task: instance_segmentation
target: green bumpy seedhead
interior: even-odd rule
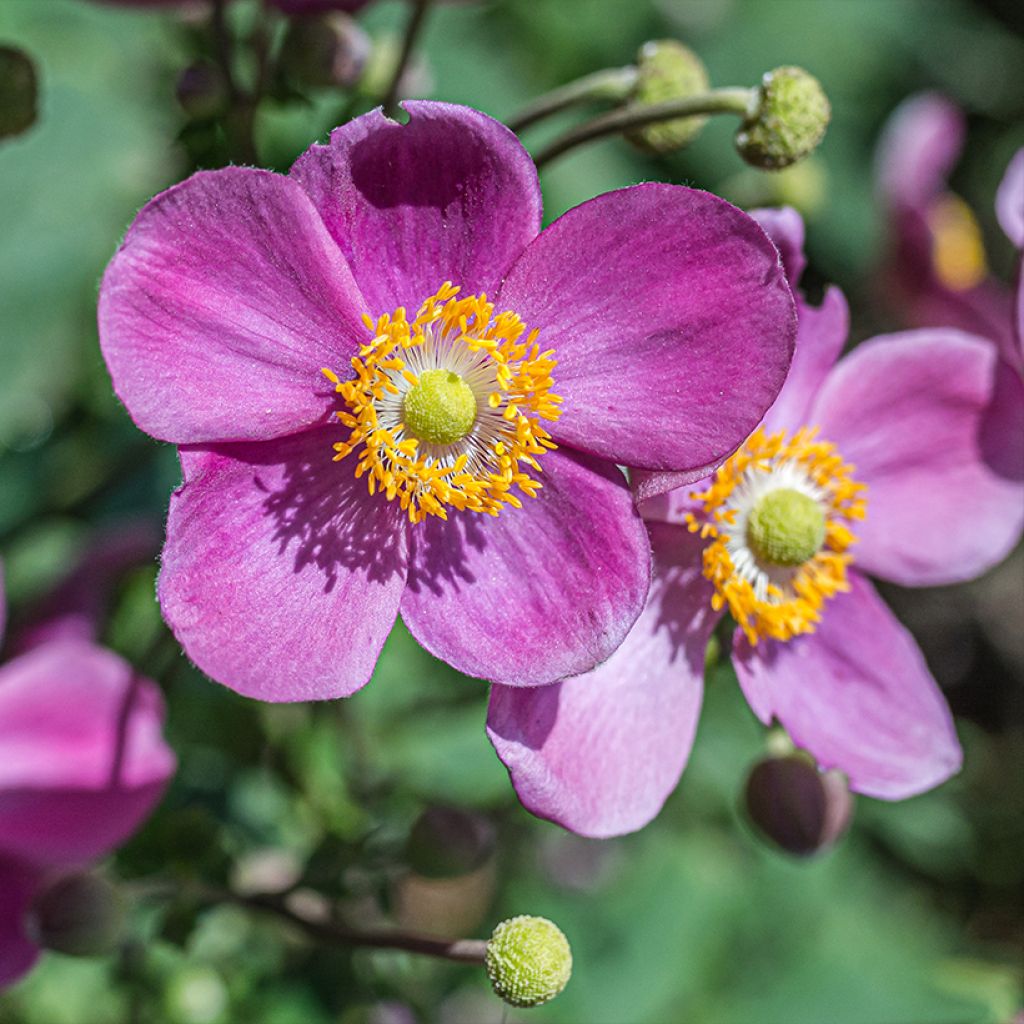
[[[825,515],[819,503],[812,497],[793,489],[781,488],[770,492],[759,500],[751,512],[747,524],[747,544],[757,560],[766,565],[793,568],[804,564],[817,553],[825,539],[826,527]]]
[[[709,78],[705,66],[694,52],[677,40],[668,39],[651,41],[644,44],[637,57],[637,82],[628,105],[630,109],[639,109],[671,100],[680,99],[706,92],[709,86]],[[631,143],[647,152],[662,154],[673,152],[689,144],[701,130],[708,118],[701,116],[693,116],[645,125],[628,131],[625,136]]]
[[[537,1006],[549,1001],[562,992],[571,976],[572,956],[569,944],[564,934],[553,922],[541,917],[521,915],[501,922],[495,929],[487,945],[486,956],[486,969],[496,994],[508,1004],[521,1008]]]
[[[431,369],[420,374],[417,382],[407,393],[404,400],[403,420],[408,431],[421,441],[439,445],[448,445],[459,441],[469,433],[475,421],[477,408],[474,392],[458,374],[444,369]]]
[[[800,67],[787,66],[765,73],[757,95],[757,102],[742,124],[735,138],[736,148],[745,161],[764,170],[778,170],[794,164],[812,152],[822,140],[831,116],[830,103],[818,80]]]

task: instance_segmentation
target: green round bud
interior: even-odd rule
[[[792,568],[804,564],[817,553],[825,539],[826,527],[825,514],[817,500],[799,491],[787,488],[781,488],[771,491],[758,500],[749,516],[746,531],[747,546],[761,564]]]
[[[0,46],[0,139],[19,135],[27,130],[36,122],[38,92],[37,77],[34,64],[26,53],[14,47]]]
[[[111,951],[119,944],[124,932],[125,910],[121,895],[110,882],[100,876],[89,874],[77,874],[64,877],[41,891],[33,901],[28,920],[29,932],[37,943],[44,948],[74,956],[99,956]]]
[[[637,57],[637,82],[627,105],[628,109],[638,109],[675,99],[681,99],[707,91],[709,84],[708,73],[700,58],[690,49],[675,39],[649,41],[644,44]],[[633,144],[644,151],[656,154],[670,153],[689,144],[701,130],[707,119],[703,116],[691,116],[637,127],[626,132],[625,137]]]
[[[176,97],[183,111],[193,120],[208,120],[218,116],[227,109],[229,101],[229,92],[227,82],[222,71],[208,61],[197,61],[184,69],[179,76],[175,88]]]
[[[473,389],[457,374],[445,369],[432,369],[419,374],[418,381],[406,394],[403,405],[403,420],[410,433],[419,440],[439,445],[449,445],[465,437],[473,427],[476,418],[477,404]]]
[[[554,923],[542,917],[521,915],[501,922],[495,929],[487,945],[485,965],[495,993],[508,1004],[521,1008],[537,1006],[547,1002],[562,992],[569,980],[572,969],[572,953],[566,937]]]
[[[829,122],[831,113],[830,103],[818,80],[800,67],[780,67],[764,74],[755,102],[734,138],[736,146],[744,161],[762,169],[777,170],[795,163],[810,154],[821,142]]]

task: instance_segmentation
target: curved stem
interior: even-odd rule
[[[535,99],[505,123],[514,132],[519,133],[527,127],[551,115],[577,104],[595,100],[619,101],[625,99],[636,84],[638,72],[634,65],[616,68],[603,69],[570,82]]]
[[[407,69],[414,49],[423,27],[431,0],[411,0],[412,8],[404,35],[401,53],[383,102],[384,115],[392,116],[397,106],[402,79]]]
[[[745,116],[756,96],[756,90],[736,87],[718,89],[688,97],[642,107],[615,110],[587,122],[558,137],[535,156],[534,161],[539,167],[581,144],[609,135],[616,134],[628,129],[667,120],[672,120],[683,117],[724,113]]]

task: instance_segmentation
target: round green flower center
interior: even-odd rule
[[[523,915],[502,922],[495,929],[487,945],[485,966],[496,994],[510,1005],[522,1008],[537,1006],[554,998],[563,990],[571,975],[572,954],[566,937],[554,923],[542,917]]]
[[[458,374],[444,369],[432,369],[419,374],[418,383],[411,387],[404,398],[403,417],[406,428],[418,440],[439,445],[450,445],[464,438],[471,430],[475,421],[477,410],[476,398],[471,388]]]
[[[747,524],[747,543],[755,558],[762,564],[784,567],[797,567],[811,559],[819,550],[825,539],[826,525],[825,515],[818,501],[795,489],[781,488],[769,492],[760,499],[751,512]]]

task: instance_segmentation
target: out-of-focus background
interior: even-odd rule
[[[0,997],[2,1024],[106,1024],[117,1020],[179,1024],[407,1024],[536,1020],[574,1024],[1007,1024],[1021,1008],[1024,914],[1024,566],[1020,554],[971,586],[919,592],[884,591],[919,640],[955,711],[966,757],[964,773],[934,793],[896,805],[859,799],[854,827],[836,850],[808,863],[785,858],[756,839],[737,808],[744,778],[765,741],[726,664],[714,667],[691,766],[659,819],[640,834],[606,843],[579,839],[522,811],[483,731],[487,689],[431,659],[397,626],[370,686],[345,703],[270,707],[238,698],[165,649],[154,595],[155,559],[169,492],[180,481],[175,452],[140,435],[113,396],[97,346],[94,310],[98,277],[139,205],[201,163],[203,147],[176,104],[173,83],[188,58],[194,11],[136,10],[75,0],[0,0],[0,42],[29,50],[40,68],[40,121],[24,136],[0,143],[0,545],[16,629],[90,550],[127,537],[143,554],[112,577],[101,637],[165,686],[180,771],[160,811],[116,857],[116,874],[141,881],[159,870],[252,890],[301,880],[346,901],[354,920],[390,919],[441,933],[485,936],[499,919],[521,911],[552,917],[570,937],[577,967],[567,991],[546,1008],[504,1014],[481,972],[402,954],[312,948],[276,924],[238,909],[145,901],[134,919],[134,939],[119,955],[87,962],[49,955],[27,980]],[[644,40],[675,35],[703,56],[715,85],[750,85],[775,65],[801,64],[821,79],[834,105],[833,125],[815,157],[781,179],[747,168],[731,148],[729,119],[716,118],[683,154],[646,158],[618,138],[575,151],[542,174],[548,219],[598,193],[649,178],[696,185],[748,206],[788,200],[807,217],[810,294],[836,281],[852,300],[854,342],[902,323],[876,296],[887,223],[877,197],[873,158],[881,126],[900,101],[923,88],[942,91],[968,112],[968,144],[950,182],[977,215],[993,275],[1009,280],[1015,257],[993,218],[993,194],[1011,154],[1024,143],[1024,16],[1015,0],[504,0],[440,5],[431,13],[416,79],[421,93],[508,117],[535,95],[595,69],[629,63]],[[264,106],[256,126],[262,162],[281,170],[346,114],[368,106],[328,91]],[[431,804],[473,812],[473,855],[440,866],[407,842],[412,823]],[[406,9],[396,0],[381,0],[359,16],[378,47],[395,49]],[[534,148],[584,114],[576,110],[523,137]],[[231,17],[253,18],[254,3],[240,0]]]

